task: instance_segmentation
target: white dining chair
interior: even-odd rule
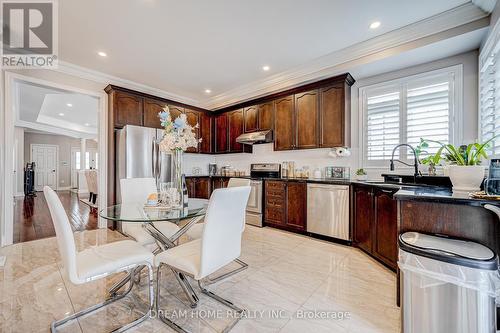
[[[248,268],[248,264],[241,260],[238,258],[233,261],[240,266],[230,271],[213,278],[208,278],[207,282],[211,284],[220,281],[244,270]],[[203,231],[204,223],[198,223],[193,226],[186,232],[187,236],[191,239],[197,239],[201,238]],[[228,183],[227,188],[247,186],[250,186],[251,180],[243,178],[230,178]],[[243,222],[243,231],[246,224]]]
[[[241,186],[221,189],[217,189],[213,192],[209,201],[205,217],[205,224],[201,238],[180,245],[169,249],[155,256],[155,263],[158,267],[157,272],[157,288],[156,301],[158,313],[161,313],[160,292],[161,268],[165,265],[169,267],[175,272],[181,272],[194,278],[198,283],[202,293],[222,303],[237,312],[236,319],[225,328],[224,333],[232,328],[238,321],[243,310],[227,300],[206,289],[202,280],[239,257],[241,253],[241,243],[247,203],[251,190],[250,186]],[[177,329],[180,327],[164,316],[160,316],[160,319],[172,328]]]
[[[156,182],[154,178],[129,178],[129,179],[120,179],[121,196],[122,204],[127,203],[145,204],[149,195],[157,192]],[[122,232],[131,237],[143,245],[150,245],[156,242],[153,236],[146,231],[141,223],[122,222]],[[165,236],[169,238],[180,230],[179,226],[171,222],[154,222],[153,225]]]
[[[132,240],[124,240],[89,248],[79,252],[76,248],[72,230],[67,216],[60,200],[56,193],[46,185],[43,190],[55,228],[59,252],[62,258],[64,273],[73,284],[84,284],[120,272],[126,272],[130,274],[138,267],[147,267],[149,275],[149,307],[147,312],[141,317],[121,327],[116,331],[123,331],[134,326],[148,318],[154,305],[153,278],[153,265],[154,255],[138,243]],[[52,322],[51,327],[51,332],[56,332],[57,327],[62,325],[71,320],[77,319],[126,296],[131,290],[134,284],[134,279],[130,279],[129,287],[124,293],[116,294],[101,303],[80,311],[63,319]]]
[[[187,236],[191,239],[200,239],[203,231],[204,223],[197,223],[189,229],[186,233]],[[238,178],[230,178],[228,183],[227,188],[233,187],[250,186],[250,179]]]

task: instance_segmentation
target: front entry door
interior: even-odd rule
[[[57,170],[58,164],[57,147],[50,145],[32,145],[32,162],[35,162],[35,191],[42,191],[44,186],[48,186],[55,190],[57,189]]]

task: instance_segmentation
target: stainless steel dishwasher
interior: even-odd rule
[[[336,238],[344,240],[351,240],[349,229],[349,186],[341,185],[313,184],[307,184],[307,231],[312,233]]]

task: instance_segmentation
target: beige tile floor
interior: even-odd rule
[[[395,274],[390,271],[357,249],[321,241],[269,228],[257,228],[248,226],[244,234],[242,259],[250,265],[249,269],[208,288],[248,310],[248,318],[243,318],[231,332],[399,332],[400,312],[395,303]],[[73,285],[63,275],[55,237],[14,245],[0,249],[0,255],[7,255],[6,267],[0,269],[0,332],[48,332],[51,320],[58,319],[103,300],[107,289],[119,276],[102,279],[86,285]],[[161,303],[165,313],[192,332],[219,332],[232,320],[225,315],[227,308],[201,294],[197,310],[190,309],[185,298],[173,276],[165,270],[162,280]],[[146,306],[147,296],[145,278],[133,294],[97,313],[61,327],[61,332],[99,332],[109,330],[139,316]],[[75,233],[75,239],[79,249],[98,244],[102,244],[124,238],[120,234],[107,230],[97,230]],[[169,328],[157,319],[151,318],[129,332],[172,332]],[[325,313],[331,315],[344,315],[344,319],[308,317]]]

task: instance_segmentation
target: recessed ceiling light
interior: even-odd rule
[[[90,124],[88,123],[83,124],[86,126],[90,126]]]
[[[371,28],[369,29],[374,29],[378,28],[381,24],[381,22],[379,21],[374,21],[376,22],[372,22],[369,27]]]
[[[64,116],[66,114],[62,113],[57,114],[60,116]]]
[[[209,89],[205,89],[205,93],[210,94],[211,92],[211,90]]]
[[[101,51],[100,52],[99,50],[98,55],[102,57],[106,57],[107,55],[105,52]]]
[[[261,68],[265,71],[269,71],[270,70],[270,66],[266,65]]]
[[[70,103],[65,104],[69,107],[72,107],[74,105]]]

